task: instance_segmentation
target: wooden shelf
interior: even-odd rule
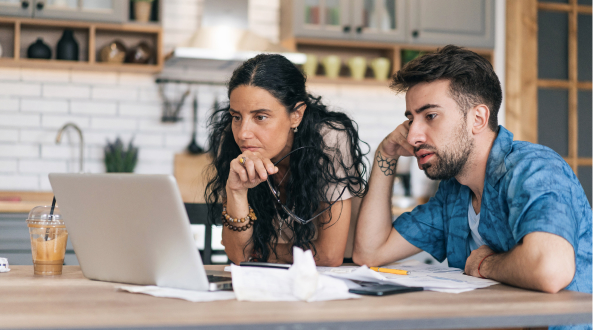
[[[156,65],[151,65],[127,63],[120,64],[104,63],[100,62],[96,63],[70,61],[50,59],[51,60],[39,59],[22,59],[0,58],[0,67],[19,67],[30,68],[53,69],[60,69],[67,70],[71,69],[75,70],[94,71],[110,71],[125,72],[148,73],[157,73],[163,69]]]
[[[347,77],[339,77],[334,79],[328,78],[324,76],[314,76],[307,78],[307,82],[311,83],[330,84],[356,85],[382,86],[388,87],[390,83],[389,80],[381,81],[377,80],[373,78],[366,78],[363,80],[355,80],[351,78]]]
[[[349,77],[349,70],[345,64],[348,58],[355,56],[361,56],[367,58],[367,63],[374,58],[379,57],[384,57],[389,59],[391,63],[391,74],[397,72],[404,64],[402,58],[402,52],[408,50],[426,52],[433,52],[445,45],[425,45],[385,43],[370,41],[344,40],[313,38],[290,38],[282,41],[282,45],[295,51],[314,54],[319,57],[323,57],[331,54],[339,56],[343,62],[339,79],[329,79],[320,74],[324,71],[319,67],[316,77],[310,77],[308,81],[314,83],[330,83],[360,85],[389,85],[388,81],[383,82],[373,79],[369,68],[365,80],[354,80]],[[494,59],[494,52],[492,49],[480,48],[467,48],[477,53],[493,63]]]
[[[0,17],[0,28],[5,32],[12,31],[12,38],[6,37],[2,38],[4,54],[0,61],[0,67],[19,67],[53,69],[71,69],[75,70],[156,73],[162,70],[164,60],[162,54],[162,27],[154,23],[129,23],[119,24],[73,21],[24,18]],[[79,43],[80,55],[80,61],[70,61],[51,59],[32,59],[26,58],[26,50],[30,43],[32,37],[42,37],[52,49],[52,57],[55,57],[55,46],[61,34],[60,29],[73,29]],[[153,49],[154,57],[149,64],[122,63],[118,64],[102,62],[98,62],[98,53],[105,44],[117,39],[122,40],[127,47],[135,46],[140,41],[147,42]],[[10,40],[11,45],[6,44]]]

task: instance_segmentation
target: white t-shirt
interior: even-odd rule
[[[474,250],[485,244],[480,235],[478,231],[479,222],[480,218],[480,213],[476,214],[472,204],[472,200],[471,195],[469,199],[468,214],[468,221],[471,233],[471,237],[469,241],[470,251]]]

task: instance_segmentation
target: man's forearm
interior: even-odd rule
[[[375,154],[371,176],[369,180],[368,191],[362,202],[358,218],[355,240],[354,250],[355,258],[366,260],[369,256],[374,255],[380,246],[386,242],[392,227],[391,198],[392,188],[395,176],[395,172],[398,159],[385,156],[379,149]]]
[[[553,245],[547,248],[541,248],[534,246],[536,244],[520,244],[508,252],[492,255],[483,259],[479,268],[479,273],[484,277],[515,286],[524,288],[553,293],[557,292],[567,286],[573,278],[575,272],[574,257],[574,252],[568,249],[564,246],[554,247],[556,242],[548,240],[543,244]],[[530,238],[533,240],[537,237],[535,235]]]

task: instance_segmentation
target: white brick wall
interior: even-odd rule
[[[134,144],[140,148],[136,173],[173,173],[173,154],[183,151],[190,142],[193,94],[198,96],[199,112],[198,144],[204,147],[207,137],[206,122],[215,98],[226,100],[226,87],[218,85],[191,86],[191,94],[181,112],[182,121],[177,123],[162,123],[160,119],[162,104],[153,75],[147,74],[61,70],[0,68],[0,190],[52,190],[46,175],[50,172],[78,172],[79,139],[75,131],[67,130],[60,145],[55,144],[56,131],[67,122],[75,122],[84,132],[84,171],[94,173],[104,172],[103,149],[107,140],[113,141],[118,135],[126,144],[134,137]],[[324,103],[334,109],[346,112],[359,124],[360,137],[374,149],[385,136],[404,120],[404,97],[394,95],[387,87],[322,84],[309,84],[310,93],[321,95]],[[192,34],[199,23],[202,0],[167,0],[164,7],[164,43],[165,51]],[[277,42],[279,0],[249,0],[250,29]],[[165,90],[170,99],[178,97],[187,87],[182,85]]]

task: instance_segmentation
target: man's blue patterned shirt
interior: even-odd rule
[[[546,232],[562,236],[573,246],[575,253],[576,272],[572,281],[565,289],[592,293],[592,210],[584,191],[572,169],[559,155],[547,147],[522,141],[513,141],[513,134],[500,125],[499,132],[491,150],[487,163],[478,231],[487,246],[497,253],[509,251],[531,232]],[[470,189],[453,178],[441,182],[436,194],[428,203],[418,206],[411,212],[402,214],[394,223],[394,228],[410,243],[427,252],[441,262],[447,257],[450,266],[463,269],[470,254],[469,243],[471,235],[468,220]]]

